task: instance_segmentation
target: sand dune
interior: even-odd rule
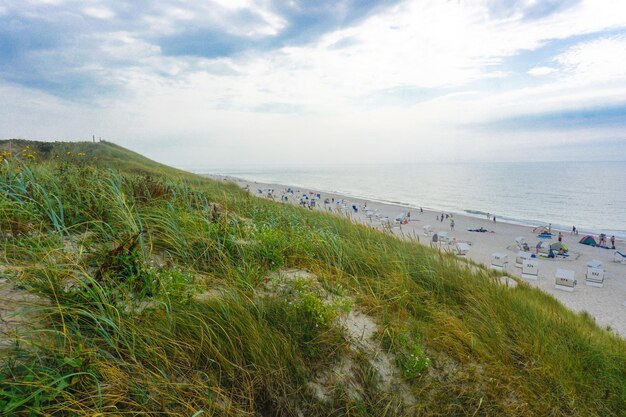
[[[486,265],[491,265],[491,255],[496,252],[507,254],[509,262],[506,271],[521,278],[521,268],[514,266],[518,249],[514,238],[523,236],[533,252],[536,244],[541,240],[553,243],[557,241],[556,235],[551,239],[543,239],[538,238],[532,227],[528,227],[458,214],[454,214],[454,231],[450,226],[450,219],[436,220],[441,213],[426,209],[421,214],[419,209],[384,203],[324,192],[319,192],[321,199],[316,202],[315,210],[331,211],[335,214],[349,216],[353,221],[379,228],[388,227],[384,221],[378,220],[373,216],[369,219],[362,208],[366,204],[368,209],[378,213],[380,217],[388,217],[392,224],[391,231],[400,237],[415,239],[424,245],[435,246],[441,250],[453,250],[450,244],[432,243],[432,237],[424,235],[424,226],[430,225],[435,233],[442,231],[447,232],[450,239],[470,244],[466,257]],[[613,250],[588,246],[578,243],[582,235],[573,235],[568,231],[563,231],[563,243],[569,247],[569,256],[565,258],[558,257],[554,259],[538,257],[538,279],[525,281],[551,294],[572,310],[578,312],[587,311],[599,325],[609,327],[626,339],[626,265],[613,262]],[[280,201],[284,191],[288,186],[253,182],[231,177],[213,176],[215,178],[233,181],[243,188],[248,188],[252,194],[267,199],[265,194],[258,193],[258,189],[275,189],[274,200]],[[594,259],[601,261],[605,272],[604,284],[602,288],[586,285],[587,262]],[[555,288],[555,274],[558,268],[574,271],[577,284],[571,293]],[[306,193],[319,191],[292,186],[294,193],[286,201],[297,205],[299,197]],[[406,224],[393,225],[393,220],[397,215],[411,211],[410,221]],[[626,248],[623,241],[617,241],[616,247],[622,251]],[[467,229],[488,229],[486,233],[472,232]],[[360,208],[356,214],[351,209],[353,203]],[[328,206],[323,203],[326,198],[332,201]],[[336,203],[343,200],[343,204]]]

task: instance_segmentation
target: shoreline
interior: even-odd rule
[[[424,235],[423,226],[431,226],[435,233],[445,232],[458,243],[467,243],[469,250],[465,257],[489,267],[494,253],[505,253],[508,258],[507,272],[553,296],[571,310],[577,312],[588,312],[600,327],[609,327],[617,334],[626,339],[626,265],[613,262],[614,250],[589,246],[578,243],[585,234],[581,231],[577,236],[563,230],[563,243],[569,247],[569,256],[565,258],[558,257],[554,259],[538,257],[538,280],[522,279],[521,269],[514,265],[519,250],[515,242],[516,237],[524,237],[534,254],[537,241],[541,240],[533,231],[533,226],[515,224],[497,219],[495,223],[487,218],[465,213],[454,213],[455,227],[451,230],[450,219],[436,221],[436,216],[440,216],[442,211],[424,207],[421,214],[419,208],[406,205],[301,187],[248,180],[228,175],[203,174],[208,178],[231,181],[242,188],[248,186],[251,195],[266,198],[256,190],[270,187],[275,190],[275,202],[281,203],[281,192],[287,188],[300,191],[298,196],[311,192],[322,196],[314,210],[330,212],[350,218],[353,222],[376,228],[387,228],[398,237],[415,239],[424,246],[436,246],[439,250],[452,251],[452,245],[432,244],[432,237]],[[367,207],[392,220],[400,213],[411,209],[410,221],[406,224],[391,226],[364,215],[362,207],[366,202]],[[605,279],[601,288],[591,286],[586,282],[587,262],[593,260],[602,261]],[[577,282],[572,293],[555,288],[555,274],[559,268],[573,271]],[[348,210],[331,207],[323,204],[324,198],[347,201]],[[622,239],[616,239],[616,249],[626,252],[626,242]],[[467,229],[483,228],[493,233],[472,232]],[[558,242],[556,234],[553,239],[542,239],[551,244]],[[355,203],[360,210],[356,213],[349,209]],[[289,204],[299,204],[291,197]],[[553,227],[552,231],[558,233],[559,229]]]
[[[245,181],[251,184],[256,183],[270,185],[274,186],[277,190],[288,187],[338,196],[348,199],[355,199],[361,201],[370,201],[382,204],[391,205],[407,208],[413,210],[418,210],[422,208],[426,211],[450,213],[456,215],[479,219],[484,219],[488,213],[473,209],[431,207],[424,205],[419,205],[407,202],[382,199],[375,196],[361,195],[353,193],[349,191],[335,190],[325,190],[309,186],[294,184],[286,184],[270,181],[263,181],[255,179],[239,177],[234,175],[226,174],[197,173],[197,175],[213,178],[225,179],[230,179],[235,182]],[[544,222],[539,220],[515,218],[495,213],[498,221],[499,222],[525,227],[535,227],[552,225],[552,230],[569,234],[572,230],[572,226],[567,226],[563,224]],[[626,230],[602,229],[595,229],[592,227],[577,227],[578,234],[582,236],[589,234],[596,237],[601,233],[606,234],[608,239],[612,234],[620,241],[626,241]]]

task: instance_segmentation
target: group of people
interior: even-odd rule
[[[607,243],[607,235],[603,233],[602,232],[599,236],[598,243],[599,246],[608,246]],[[611,244],[611,249],[616,249],[615,246],[615,241],[616,239],[614,235],[612,235],[609,240]]]

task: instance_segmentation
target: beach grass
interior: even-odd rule
[[[7,415],[329,415],[371,416],[422,415],[621,416],[626,408],[626,341],[615,334],[597,326],[589,315],[572,313],[551,296],[520,282],[514,289],[500,284],[500,275],[461,259],[350,221],[345,218],[253,197],[233,184],[211,180],[166,167],[110,143],[56,143],[13,141],[0,167],[1,276],[23,297],[4,301],[4,308],[24,318],[14,329],[6,328],[1,342],[0,409]],[[372,342],[389,361],[391,380],[385,380],[367,344],[356,345],[341,323],[351,311],[370,317],[377,325]],[[283,271],[297,271],[293,280],[280,280]]]

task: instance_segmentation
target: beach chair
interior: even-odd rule
[[[450,238],[447,232],[443,231],[440,231],[439,233],[438,231],[439,241],[442,244],[449,244],[450,242]]]
[[[468,244],[464,242],[458,242],[455,246],[455,251],[457,255],[462,256],[466,255],[469,251],[469,249],[470,249]]]
[[[613,261],[618,263],[625,264],[626,264],[626,254],[619,251],[615,251],[614,254]]]
[[[500,270],[501,271],[506,270],[508,263],[508,255],[504,253],[493,253],[491,256],[491,268],[496,270]]]
[[[558,268],[555,274],[555,288],[564,291],[573,292],[577,282],[575,279],[575,271]]]
[[[423,232],[425,236],[432,236],[433,232],[432,226],[428,225],[425,225],[423,228]]]
[[[587,269],[585,282],[588,286],[599,287],[603,287],[605,273],[602,262],[594,259],[586,263]]]
[[[403,212],[403,213],[398,214],[394,219],[395,222],[399,224],[403,224],[407,218],[407,214]]]
[[[592,259],[586,263],[586,266],[589,268],[598,268],[602,269],[603,268],[603,264],[601,261],[594,259]]]
[[[538,279],[538,263],[537,259],[533,258],[529,258],[524,260],[522,267],[522,272],[521,276],[525,279],[536,280]]]
[[[515,240],[517,246],[520,251],[525,251],[524,246],[525,244],[525,247],[528,247],[528,245],[524,237],[520,236],[518,237],[516,237]]]
[[[522,268],[525,260],[531,259],[535,256],[529,252],[521,251],[519,251],[516,256],[515,262],[515,266],[519,268]]]

